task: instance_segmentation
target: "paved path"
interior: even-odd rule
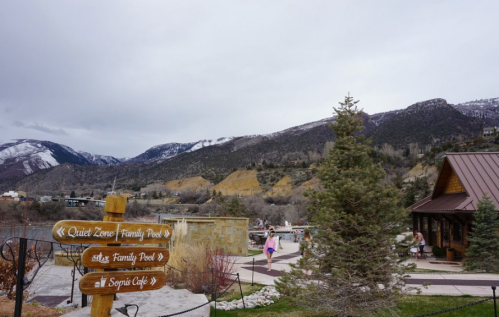
[[[461,295],[484,296],[492,296],[492,291],[491,286],[499,286],[499,274],[474,274],[464,273],[461,262],[456,261],[450,262],[430,256],[426,259],[420,259],[416,261],[414,258],[408,259],[405,264],[414,263],[420,269],[434,270],[446,272],[424,273],[410,273],[406,281],[410,293],[415,294],[419,291],[409,289],[415,287],[420,289],[421,294],[426,295]],[[281,276],[280,270],[289,271],[289,263],[294,263],[301,257],[298,250],[300,244],[281,240],[282,248],[274,255],[272,268],[278,271],[267,272],[267,262],[266,257],[262,254],[252,257],[247,261],[248,258],[239,258],[236,265],[242,281],[270,285],[274,284],[274,280]],[[253,257],[255,260],[255,269],[252,275],[252,267]],[[429,283],[429,286],[422,286]]]

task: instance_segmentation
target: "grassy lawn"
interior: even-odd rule
[[[249,283],[241,283],[241,289],[239,288],[239,284],[238,283],[234,283],[223,295],[218,298],[217,297],[217,302],[224,301],[231,301],[235,299],[240,299],[241,297],[241,291],[242,288],[243,296],[246,296],[251,294],[263,288],[264,286],[265,285],[258,284],[254,284],[253,286]]]
[[[464,296],[438,296],[408,295],[403,297],[397,306],[397,314],[402,317],[416,316],[440,311],[485,299],[480,297]],[[293,306],[288,298],[283,298],[273,305],[266,307],[252,309],[232,311],[228,312],[219,310],[215,313],[217,317],[253,316],[258,317],[283,316],[284,317],[319,317],[332,316],[327,313],[318,313],[312,312],[300,307]],[[449,317],[463,316],[470,317],[494,316],[494,303],[492,299],[487,302],[453,311],[440,314],[436,316]],[[392,316],[391,314],[380,312],[377,316]],[[216,316],[212,307],[210,316]]]
[[[253,256],[258,255],[263,253],[263,250],[248,250],[248,256]]]

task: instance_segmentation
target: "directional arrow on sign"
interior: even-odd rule
[[[158,261],[161,261],[163,259],[163,255],[160,253],[159,252]]]
[[[155,277],[152,277],[151,281],[151,285],[153,285],[157,282],[156,281]]]
[[[61,238],[62,237],[64,236],[64,232],[65,228],[63,227],[61,227],[61,228],[57,230],[57,232]]]

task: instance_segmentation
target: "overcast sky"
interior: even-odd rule
[[[0,140],[27,138],[57,142],[81,151],[118,157],[133,157],[156,145],[173,142],[190,142],[221,137],[271,133],[332,116],[334,107],[350,92],[368,114],[405,108],[417,102],[435,98],[445,98],[450,104],[478,99],[498,97],[499,55],[499,1],[371,1],[252,1],[164,1],[107,1],[23,1],[2,1],[0,12]]]

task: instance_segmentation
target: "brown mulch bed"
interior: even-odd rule
[[[22,307],[22,317],[59,317],[62,313],[66,313],[67,311],[62,312],[58,312],[55,308],[46,307],[38,304],[29,303],[25,303]],[[15,301],[8,300],[6,297],[0,296],[0,317],[11,317],[14,315],[15,307]]]

